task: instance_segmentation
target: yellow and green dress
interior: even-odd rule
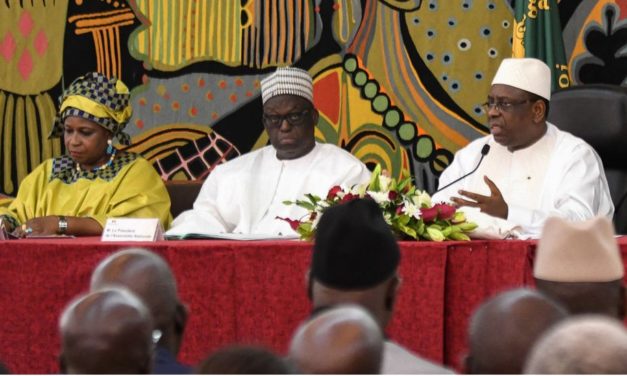
[[[171,220],[169,195],[160,177],[149,162],[133,153],[120,152],[107,168],[89,171],[83,171],[76,168],[76,163],[67,155],[47,160],[30,173],[21,183],[17,196],[8,207],[0,206],[0,216],[9,222],[14,226],[18,226],[33,218],[52,215],[58,215],[94,218],[103,228],[108,217],[159,218],[165,229],[169,227]]]

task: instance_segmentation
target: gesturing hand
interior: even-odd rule
[[[452,202],[459,206],[463,206],[476,207],[480,209],[480,211],[493,216],[506,219],[508,214],[508,206],[497,186],[486,176],[483,177],[490,190],[490,196],[486,196],[463,190],[459,190],[458,193],[467,198],[454,197],[450,198]]]

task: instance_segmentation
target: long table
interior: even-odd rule
[[[57,360],[59,349],[57,319],[65,305],[76,295],[87,290],[91,271],[103,257],[125,247],[146,247],[162,255],[171,265],[175,273],[181,298],[189,308],[190,316],[180,357],[183,362],[195,364],[213,350],[230,343],[252,343],[264,345],[284,354],[294,329],[308,314],[311,305],[306,295],[305,278],[311,255],[311,243],[296,241],[177,241],[146,243],[104,243],[92,238],[77,239],[0,241],[0,358],[15,373],[58,373]],[[473,241],[469,242],[401,242],[402,257],[400,271],[402,282],[392,322],[387,331],[391,338],[427,358],[458,368],[466,347],[466,326],[471,313],[485,298],[503,290],[532,283],[532,265],[536,243],[532,241]],[[627,237],[618,239],[624,259],[627,254]]]

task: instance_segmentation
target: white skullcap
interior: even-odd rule
[[[289,67],[279,67],[275,72],[261,81],[262,101],[264,105],[270,99],[276,96],[283,95],[293,95],[302,97],[313,103],[313,86],[312,79],[308,72],[299,68]]]
[[[537,247],[534,269],[534,277],[544,280],[558,282],[608,282],[623,279],[624,269],[612,224],[606,217],[598,217],[582,222],[572,222],[556,217],[550,217],[545,223],[542,234]]]
[[[551,91],[551,73],[550,69],[543,61],[533,58],[506,58],[501,63],[493,79],[492,84],[502,84],[514,87],[540,96],[550,101]]]

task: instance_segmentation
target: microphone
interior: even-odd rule
[[[479,167],[482,162],[484,158],[488,153],[490,149],[490,145],[486,144],[484,144],[481,150],[481,156],[479,161],[473,170],[444,186],[435,191],[431,196],[433,197],[433,196],[441,191],[462,180],[474,173]]]

